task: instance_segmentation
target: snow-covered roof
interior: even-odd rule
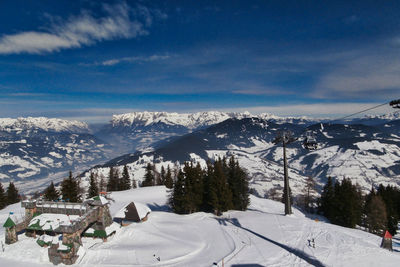
[[[135,202],[134,204],[138,213],[140,219],[142,219],[152,210],[146,205],[141,203]],[[117,218],[125,218],[125,212],[127,212],[127,206],[131,203],[127,203],[124,207],[117,212],[114,217]]]
[[[79,216],[77,215],[70,215],[70,216],[63,214],[58,214],[44,213],[33,218],[30,222],[27,228],[27,229],[36,230],[53,231],[59,227],[61,225],[71,225],[72,221],[73,221],[79,218]]]
[[[108,204],[109,202],[105,197],[101,196],[100,196],[93,197],[93,200],[99,200],[101,204],[105,205],[103,204]]]
[[[105,197],[101,196],[97,196],[87,199],[87,202],[89,202],[89,204],[97,205],[100,204],[102,205],[109,204],[109,202]]]

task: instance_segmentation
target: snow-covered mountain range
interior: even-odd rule
[[[178,138],[170,138],[164,141],[153,151],[132,153],[117,158],[94,170],[107,177],[109,166],[119,166],[122,172],[122,166],[127,164],[132,174],[139,181],[143,178],[145,165],[150,162],[155,164],[158,171],[163,166],[176,167],[188,160],[199,162],[205,167],[206,160],[226,156],[234,155],[242,166],[246,169],[251,179],[251,187],[260,195],[264,195],[271,188],[283,188],[283,170],[282,165],[283,155],[281,147],[273,144],[273,140],[279,131],[286,130],[292,131],[297,140],[288,146],[287,151],[290,169],[291,186],[294,194],[300,193],[303,188],[306,177],[311,176],[316,179],[321,189],[328,176],[338,179],[349,178],[360,185],[364,191],[368,191],[372,185],[387,184],[400,185],[400,137],[392,132],[400,126],[400,121],[394,121],[374,126],[355,124],[339,124],[319,123],[310,125],[310,120],[305,123],[287,123],[281,120],[265,120],[258,117],[250,117],[239,119],[233,118],[200,130],[190,133]],[[318,149],[311,151],[304,148],[303,143],[307,131],[312,131],[318,143]]]
[[[108,174],[108,166],[122,166],[126,163],[138,182],[142,179],[147,162],[154,162],[159,170],[163,166],[176,166],[187,160],[193,160],[205,165],[206,160],[224,156],[235,155],[243,167],[248,171],[252,187],[259,195],[263,195],[272,187],[282,188],[282,148],[273,144],[272,141],[278,132],[284,129],[291,130],[299,140],[288,146],[289,166],[293,192],[299,194],[308,175],[315,177],[321,187],[328,176],[339,178],[348,177],[359,183],[367,191],[373,183],[398,184],[400,180],[400,155],[399,144],[400,120],[391,120],[387,117],[367,117],[340,124],[317,123],[319,120],[303,117],[293,118],[275,116],[267,113],[254,116],[247,112],[241,113],[227,113],[214,111],[189,114],[158,112],[140,112],[117,115],[113,116],[112,120],[94,133],[86,123],[56,119],[36,118],[0,119],[0,178],[3,182],[14,180],[26,182],[43,178],[52,179],[54,173],[77,169],[89,169],[96,164],[107,162],[103,167],[96,167],[96,171],[102,172],[106,178]],[[302,144],[307,130],[313,131],[318,143],[318,148],[314,151],[307,151]]]
[[[27,117],[25,118],[21,117],[16,119],[8,118],[0,118],[0,131],[14,132],[34,130],[42,130],[48,132],[58,132],[81,133],[89,133],[89,128],[87,124],[83,122],[78,121],[64,120],[55,118],[37,117]]]
[[[2,181],[15,180],[28,180],[45,177],[54,173],[67,170],[72,170],[79,166],[86,166],[86,167],[105,159],[107,146],[104,142],[89,133],[89,128],[87,124],[82,122],[57,119],[51,119],[42,117],[36,118],[27,117],[29,118],[7,119],[0,119],[0,178]]]
[[[136,112],[117,115],[114,115],[109,123],[96,132],[96,136],[114,145],[122,153],[128,153],[137,150],[144,150],[148,151],[153,149],[157,142],[173,136],[180,136],[194,131],[199,130],[224,121],[228,119],[234,118],[238,119],[256,117],[266,120],[270,120],[279,123],[291,123],[307,125],[315,121],[315,119],[304,117],[279,117],[268,113],[264,113],[259,115],[253,115],[248,112],[232,112],[206,111],[208,112],[186,113],[150,112]]]

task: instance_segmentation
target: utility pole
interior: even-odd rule
[[[284,170],[284,195],[285,211],[285,215],[292,214],[292,212],[290,200],[290,189],[289,185],[288,168],[286,153],[286,145],[296,140],[293,136],[292,132],[288,131],[285,131],[278,133],[277,137],[274,139],[273,143],[277,144],[282,143],[283,149]]]

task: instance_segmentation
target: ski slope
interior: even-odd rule
[[[147,205],[152,211],[146,222],[133,224],[119,229],[116,234],[104,243],[100,239],[83,238],[83,246],[80,250],[76,266],[211,266],[215,263],[219,266],[243,265],[262,266],[398,266],[400,261],[400,253],[387,251],[379,247],[382,238],[359,230],[345,228],[309,218],[295,208],[292,216],[283,216],[283,204],[273,201],[251,196],[251,204],[248,211],[229,211],[219,217],[203,212],[187,215],[179,215],[169,212],[166,203],[169,194],[163,186],[158,186],[111,193],[114,200],[110,208],[112,215],[116,214],[122,207],[132,201]],[[17,243],[5,246],[5,251],[0,251],[0,266],[54,266],[48,261],[47,248],[40,248],[34,239],[20,235]],[[0,222],[3,223],[12,209],[16,215],[23,211],[18,203],[0,211]],[[0,229],[0,238],[4,243],[4,229]],[[315,242],[315,248],[308,244],[312,238]]]

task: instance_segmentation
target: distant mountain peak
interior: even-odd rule
[[[79,133],[89,133],[89,128],[86,123],[74,120],[65,120],[56,118],[38,117],[19,117],[15,119],[13,118],[0,118],[0,130],[25,130],[40,129],[45,131]]]
[[[189,129],[193,129],[206,126],[212,125],[223,121],[230,118],[243,118],[252,116],[249,112],[237,113],[233,112],[231,113],[216,111],[210,111],[193,113],[159,112],[151,112],[145,111],[143,112],[135,112],[116,115],[113,115],[111,122],[113,127],[118,126],[130,126],[134,124],[145,126],[152,125],[150,124],[164,123],[168,125],[172,125],[183,126]]]

